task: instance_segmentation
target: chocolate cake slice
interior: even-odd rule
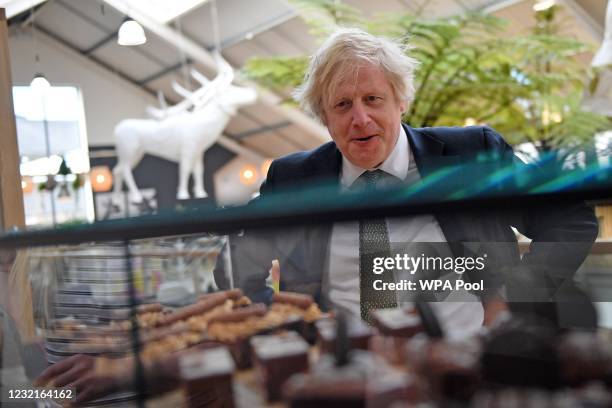
[[[423,330],[421,319],[412,309],[402,308],[400,309],[381,309],[372,311],[373,326],[377,328],[380,333],[386,336],[408,338],[413,336]]]
[[[282,395],[281,388],[285,381],[295,373],[306,372],[309,366],[308,357],[308,351],[309,347],[306,341],[295,332],[285,332],[285,333],[274,335],[254,336],[250,341],[253,352],[253,364],[258,374],[265,392],[268,401],[274,401],[280,399]]]
[[[215,348],[184,354],[180,356],[179,363],[179,373],[184,385],[189,407],[195,408],[196,407],[209,406],[233,408],[234,406],[232,383],[232,378],[235,367],[232,357],[226,347],[217,347]]]
[[[347,333],[349,350],[357,349],[368,350],[368,345],[370,338],[374,335],[374,330],[358,319],[347,319]],[[335,351],[336,333],[336,320],[329,318],[319,319],[315,324],[317,331],[317,340],[321,353],[331,353]]]

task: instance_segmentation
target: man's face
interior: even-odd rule
[[[369,64],[362,64],[354,76],[348,78],[338,85],[334,93],[324,105],[324,121],[332,138],[345,158],[358,167],[366,169],[377,167],[390,155],[397,140],[402,112],[406,109],[403,102],[397,101],[390,85],[381,69]]]

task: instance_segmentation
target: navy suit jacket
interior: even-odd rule
[[[500,271],[519,266],[546,266],[545,286],[557,288],[570,278],[584,259],[597,234],[598,228],[593,209],[581,203],[551,203],[545,207],[535,207],[515,209],[463,210],[440,212],[434,214],[455,256],[468,256],[464,243],[482,243],[489,246],[488,252],[495,255],[489,259],[489,269],[479,274],[474,272],[466,278],[476,281],[486,279],[487,295],[494,294],[505,281]],[[325,302],[320,293],[327,264],[332,224],[324,225],[309,225],[241,236],[230,238],[234,286],[239,287],[256,300],[267,300],[265,281],[272,259],[279,259],[281,267],[281,289],[311,294],[320,302]],[[515,162],[512,149],[499,134],[489,128],[480,126],[461,128],[440,127],[416,129],[403,124],[419,172],[423,178],[445,166],[471,162],[481,153],[494,154],[501,165]],[[335,143],[329,142],[311,151],[295,153],[275,160],[270,166],[267,177],[260,189],[261,200],[285,189],[304,187],[316,182],[338,182],[342,164],[342,156]],[[515,235],[511,226],[533,240],[528,254],[521,259]],[[217,272],[219,286],[227,286]],[[470,180],[464,178],[463,182],[469,186]]]

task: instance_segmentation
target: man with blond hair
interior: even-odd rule
[[[342,28],[333,33],[312,56],[303,84],[294,94],[302,106],[326,126],[333,140],[311,151],[296,153],[274,160],[260,189],[261,200],[283,190],[331,180],[338,183],[341,191],[348,191],[359,185],[369,188],[398,181],[411,184],[450,163],[461,163],[481,152],[495,153],[501,162],[512,163],[514,159],[512,148],[491,128],[478,126],[463,128],[412,128],[402,123],[401,118],[414,97],[414,74],[418,64],[399,43],[354,28]],[[271,259],[279,258],[283,289],[309,293],[329,308],[342,310],[368,320],[370,309],[400,306],[402,301],[399,295],[373,291],[373,255],[390,254],[391,243],[433,243],[436,255],[460,257],[466,251],[458,244],[472,242],[503,243],[495,258],[495,265],[529,266],[559,260],[564,268],[574,271],[582,262],[597,233],[597,223],[591,208],[578,203],[547,211],[527,210],[520,212],[481,211],[477,212],[457,211],[378,220],[339,222],[325,227],[304,227],[300,233],[291,233],[291,243],[281,242],[271,251],[260,241],[256,256],[267,265],[246,265],[234,269],[234,284],[253,296],[263,293]],[[490,274],[487,289],[479,293],[450,294],[433,306],[448,333],[463,336],[474,333],[483,323],[490,324],[506,307],[500,295],[501,277]],[[521,261],[515,235],[511,227],[515,227],[533,240],[529,254]],[[569,256],[563,243],[587,242]],[[232,257],[245,265],[247,256],[236,253]],[[542,240],[560,242],[558,246],[541,245]]]

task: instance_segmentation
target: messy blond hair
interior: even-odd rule
[[[382,70],[388,81],[398,102],[404,101],[408,106],[414,96],[414,73],[418,65],[418,61],[406,55],[406,51],[409,47],[383,37],[379,37],[357,28],[340,28],[331,35],[312,56],[302,84],[294,93],[294,97],[306,111],[310,113],[324,123],[324,108],[330,96],[334,94],[336,88],[345,78],[352,78],[362,63],[375,65]]]

